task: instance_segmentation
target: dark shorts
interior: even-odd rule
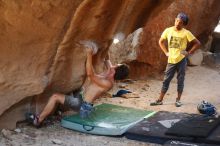
[[[78,93],[70,95],[65,95],[65,97],[64,106],[68,106],[67,107],[72,109],[73,110],[79,110],[81,106],[83,101],[83,97],[81,93],[79,91]]]

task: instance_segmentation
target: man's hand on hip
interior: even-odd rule
[[[182,50],[181,53],[183,55],[186,57],[190,55],[189,54],[186,50]]]

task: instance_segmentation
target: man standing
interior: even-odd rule
[[[100,74],[95,73],[94,68],[93,70],[92,58],[95,53],[95,48],[90,47],[92,48],[86,48],[87,57],[86,64],[87,83],[85,85],[82,92],[76,93],[73,95],[66,95],[58,93],[53,94],[49,99],[49,100],[43,111],[42,111],[40,115],[32,115],[28,117],[32,117],[32,123],[36,126],[38,127],[48,115],[52,113],[52,112],[55,108],[57,104],[61,104],[65,106],[69,107],[75,110],[79,111],[81,118],[85,118],[89,116],[93,110],[93,104],[94,100],[98,98],[104,93],[111,89],[115,80],[121,80],[127,77],[129,72],[129,70],[128,66],[124,64],[120,64],[115,66],[112,65],[109,59],[109,54],[105,59],[105,64],[107,68],[108,69],[104,72]]]
[[[185,71],[187,63],[187,56],[193,54],[195,50],[199,48],[200,44],[200,43],[191,32],[184,28],[188,23],[188,16],[184,13],[179,13],[176,18],[175,21],[175,25],[171,27],[165,29],[165,30],[162,34],[160,39],[159,40],[159,45],[161,49],[165,54],[168,58],[168,63],[166,69],[162,87],[160,95],[158,99],[154,102],[149,105],[153,106],[158,105],[162,105],[163,103],[163,99],[169,87],[170,82],[174,76],[175,72],[177,72],[177,92],[178,92],[175,104],[177,108],[178,107],[182,105],[180,101],[184,86]],[[192,47],[187,51],[186,52],[187,45],[188,43],[192,43]],[[168,50],[165,43],[167,40],[168,48]]]

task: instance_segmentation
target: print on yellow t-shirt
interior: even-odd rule
[[[171,48],[180,48],[181,44],[181,39],[182,41],[181,37],[179,37],[171,36],[171,38],[169,46]]]

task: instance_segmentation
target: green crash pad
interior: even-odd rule
[[[82,132],[99,135],[121,135],[126,132],[127,129],[131,127],[145,118],[152,116],[155,112],[151,111],[137,109],[119,106],[118,105],[106,104],[102,104],[95,106],[95,111],[93,111],[90,117],[84,119],[80,118],[79,114],[77,114],[69,116],[64,117],[61,122],[61,126],[70,129]]]

